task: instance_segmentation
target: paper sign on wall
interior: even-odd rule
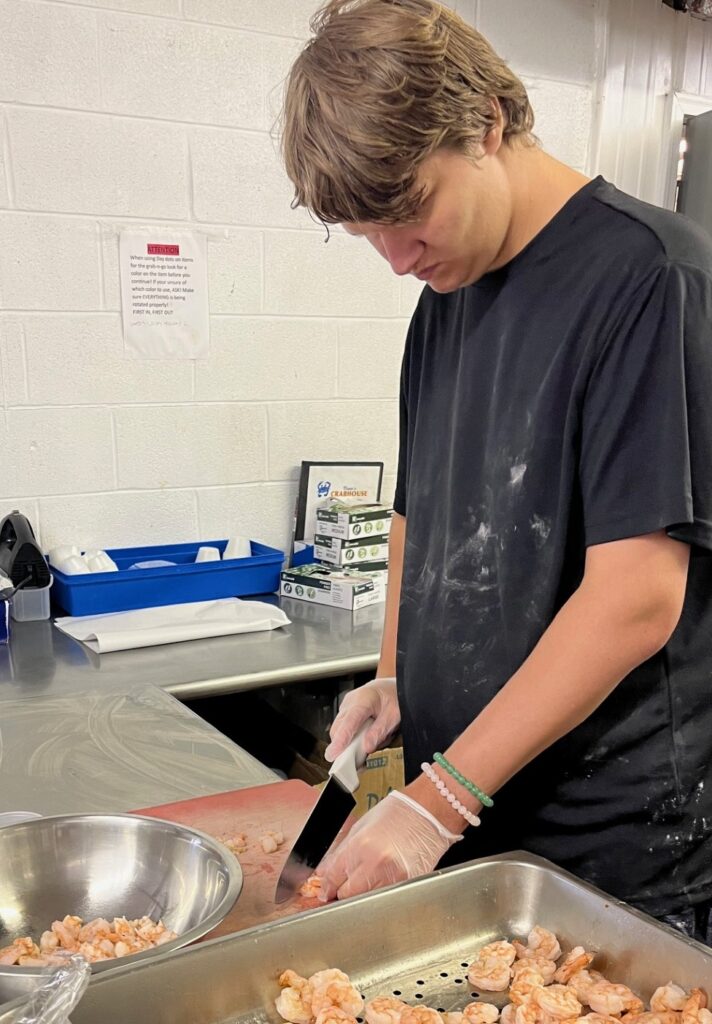
[[[195,359],[208,357],[209,351],[209,329],[206,239],[203,234],[158,228],[125,230],[120,233],[120,274],[124,343],[126,354],[141,358],[166,359]]]

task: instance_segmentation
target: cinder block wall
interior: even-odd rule
[[[392,494],[396,446],[398,371],[407,322],[419,292],[417,281],[396,279],[368,244],[335,231],[330,240],[303,212],[290,210],[291,193],[270,133],[279,106],[281,83],[305,37],[313,0],[0,0],[0,515],[19,506],[37,527],[45,547],[68,541],[107,547],[245,534],[282,547],[287,543],[300,459],[385,459],[387,498]],[[554,154],[586,171],[593,123],[596,3],[586,0],[463,0],[452,5],[493,40],[530,87],[541,139]],[[128,225],[183,226],[208,234],[211,349],[206,361],[140,361],[124,357],[119,310],[118,232]]]

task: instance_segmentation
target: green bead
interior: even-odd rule
[[[434,761],[443,768],[486,807],[493,807],[493,800],[472,782],[464,777],[440,752],[436,752],[433,756]]]

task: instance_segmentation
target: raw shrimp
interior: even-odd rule
[[[561,949],[555,934],[540,926],[534,926],[528,935],[526,947],[515,939],[512,943],[519,958],[542,956],[547,959],[556,960],[561,956]]]
[[[569,979],[568,986],[572,988],[580,1002],[589,1006],[589,996],[591,991],[594,987],[598,983],[606,980],[600,972],[593,970],[588,970],[584,969],[574,973]]]
[[[335,1006],[331,1006],[322,1010],[316,1015],[315,1024],[357,1024],[356,1017]]]
[[[712,1013],[706,1009],[707,1005],[707,997],[704,991],[698,988],[691,990],[682,1010],[681,1019],[681,1024],[712,1024]]]
[[[511,969],[506,960],[496,959],[481,960],[477,958],[469,967],[467,973],[467,980],[476,988],[490,992],[503,991],[508,988],[511,977]]]
[[[500,1010],[493,1004],[484,1002],[474,1001],[466,1006],[462,1014],[465,1024],[495,1024],[500,1015]]]
[[[442,1013],[444,1024],[463,1024],[464,1019],[464,1015],[462,1011],[446,1011]]]
[[[558,1021],[563,1021],[572,1017],[576,1018],[580,1015],[582,1007],[574,992],[565,985],[554,984],[545,988],[540,987],[533,990],[531,999],[544,1013]]]
[[[402,1001],[392,996],[379,996],[366,1002],[363,1008],[363,1014],[367,1024],[400,1024],[400,1015],[407,1005]]]
[[[400,1024],[443,1024],[443,1019],[440,1013],[435,1009],[425,1006],[414,1006],[406,1005],[401,1014],[400,1020]]]
[[[338,969],[329,969],[316,973],[308,979],[312,989],[312,1011],[315,1016],[322,1010],[332,1006],[337,1007],[354,1016],[361,1013],[362,1005],[361,995],[350,982],[348,976]]]
[[[532,969],[538,972],[542,977],[545,984],[549,984],[554,978],[555,973],[557,969],[555,961],[539,956],[532,956],[522,959],[516,960],[512,965],[512,974],[515,981],[521,972],[525,972]]]
[[[626,985],[614,983],[605,980],[597,982],[590,990],[587,1001],[593,1011],[610,1016],[619,1016],[626,1011],[637,1014],[643,1011],[644,1005],[640,999]]]
[[[683,1011],[687,999],[687,995],[684,989],[671,981],[665,985],[658,987],[650,998],[650,1010],[654,1012],[665,1011]]]
[[[588,967],[594,958],[594,954],[588,952],[581,946],[576,946],[567,954],[556,971],[554,979],[557,983],[566,984],[570,979],[573,974]]]

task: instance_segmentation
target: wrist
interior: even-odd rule
[[[431,780],[422,773],[405,788],[404,792],[419,803],[443,824],[449,831],[461,834],[468,826],[468,822],[448,801],[438,790]],[[433,765],[434,770],[450,791],[472,814],[479,814],[482,805],[463,787],[454,779],[441,771],[437,765]]]

